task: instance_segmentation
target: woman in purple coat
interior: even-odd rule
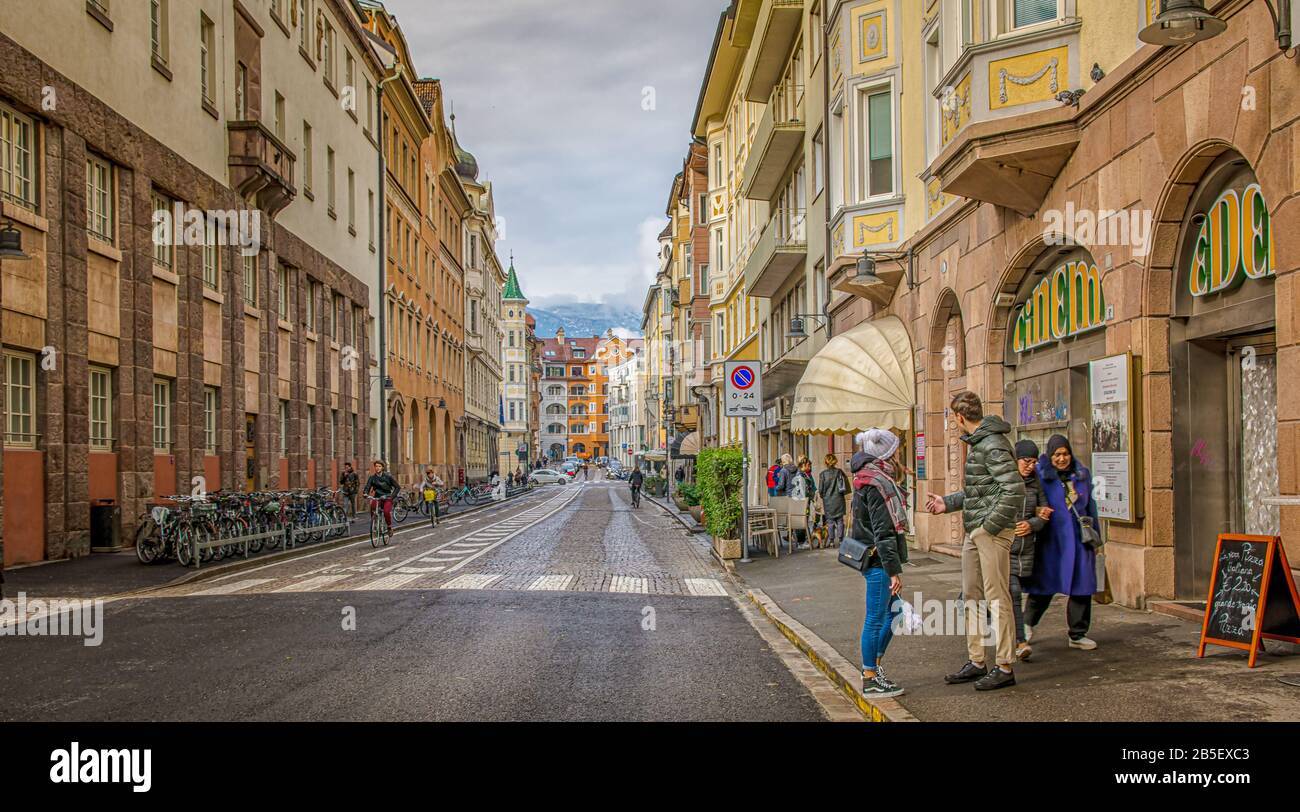
[[[1091,475],[1087,468],[1076,460],[1067,439],[1059,434],[1048,439],[1046,453],[1039,460],[1037,469],[1048,507],[1042,510],[1050,521],[1038,537],[1036,567],[1032,581],[1027,585],[1028,603],[1025,613],[1026,637],[1032,639],[1035,628],[1057,593],[1068,596],[1069,647],[1084,650],[1096,649],[1097,644],[1086,636],[1090,628],[1092,597],[1098,588],[1096,573],[1096,552],[1082,542],[1080,524],[1076,516],[1090,517],[1094,527],[1099,528],[1096,502],[1091,497]]]

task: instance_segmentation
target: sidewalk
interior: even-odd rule
[[[160,587],[197,574],[208,575],[245,561],[241,554],[216,562],[205,563],[198,569],[181,567],[174,559],[147,566],[141,563],[133,547],[119,552],[93,554],[81,558],[50,561],[4,570],[4,597],[12,597],[21,592],[32,598],[81,598],[104,597]],[[275,554],[284,557],[326,549],[368,536],[369,516],[362,512],[351,520],[349,530],[340,538],[316,542],[301,543],[288,552],[282,547],[249,555],[247,561],[256,561]],[[492,507],[500,503],[490,501],[476,506],[453,506],[441,516],[445,519]],[[428,523],[428,518],[412,513],[397,529]]]
[[[963,636],[919,634],[894,638],[885,661],[890,677],[907,689],[897,701],[921,721],[1239,721],[1300,720],[1300,689],[1279,683],[1278,676],[1300,674],[1300,658],[1281,653],[1287,646],[1270,642],[1256,669],[1247,669],[1244,652],[1210,646],[1205,659],[1196,659],[1200,625],[1164,615],[1112,605],[1094,605],[1091,637],[1100,645],[1091,653],[1067,648],[1063,598],[1059,597],[1038,627],[1032,661],[1016,665],[1017,687],[979,694],[970,685],[948,686],[942,676],[955,670],[967,659]],[[835,550],[816,550],[773,559],[758,554],[750,564],[737,564],[736,573],[749,587],[760,591],[820,640],[803,641],[833,657],[837,653],[858,669],[865,586],[861,575],[837,563]],[[911,564],[904,570],[902,596],[921,610],[915,593],[921,593],[921,601],[955,599],[960,591],[961,567],[958,559],[913,551]]]

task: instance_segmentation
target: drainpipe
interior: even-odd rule
[[[829,174],[831,170],[830,151],[829,120],[825,117],[830,113],[829,100],[830,85],[828,65],[829,59],[829,19],[824,16],[821,34],[822,39],[823,109],[823,165],[826,176],[823,180],[823,189],[825,213],[824,220],[825,237],[824,242],[825,249],[824,254],[833,263],[835,259],[831,225],[832,206],[831,202]],[[826,337],[828,341],[833,335],[833,326],[829,306],[832,295],[827,281],[827,293],[821,307],[825,320]],[[822,272],[825,279],[831,265],[824,262]],[[829,4],[824,4],[823,11],[829,11]]]
[[[376,215],[378,222],[378,317],[379,380],[381,389],[381,401],[379,425],[380,448],[377,457],[385,464],[385,469],[389,468],[388,451],[387,388],[386,301],[386,187],[385,128],[383,124],[383,101],[385,84],[402,77],[403,67],[400,63],[395,66],[392,74],[379,81],[377,87],[376,128],[378,132],[378,201]]]

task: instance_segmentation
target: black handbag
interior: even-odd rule
[[[861,573],[869,568],[872,557],[876,555],[877,551],[874,544],[870,545],[860,540],[846,536],[842,541],[838,551],[838,562]]]
[[[1104,542],[1098,530],[1094,525],[1091,516],[1080,516],[1071,502],[1069,509],[1079,523],[1081,540],[1083,545],[1098,552],[1104,546]]]

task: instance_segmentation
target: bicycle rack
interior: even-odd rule
[[[349,521],[315,526],[291,526],[286,533],[286,549],[292,549],[302,542],[298,541],[299,537],[320,534],[324,537],[335,531],[346,530],[350,525]]]
[[[249,544],[253,541],[264,538],[268,539],[283,536],[285,531],[281,528],[274,530],[232,538],[219,538],[207,541],[200,541],[196,539],[190,543],[193,549],[193,567],[198,570],[201,565],[201,559],[200,552],[206,550],[229,546],[243,546],[243,556],[246,560],[249,555]]]

